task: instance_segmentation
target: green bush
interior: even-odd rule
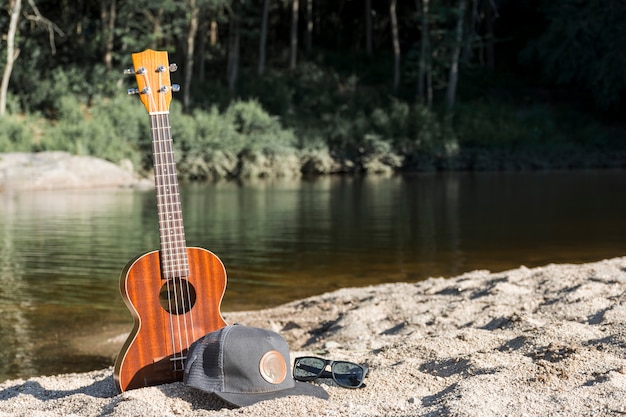
[[[296,138],[292,131],[284,128],[278,118],[267,113],[255,99],[248,101],[235,101],[221,113],[215,106],[208,111],[196,111],[191,115],[182,114],[180,107],[177,103],[173,103],[170,110],[172,133],[177,150],[182,153],[181,157],[213,152],[218,150],[238,153],[245,149],[257,151],[273,151],[278,152],[282,149],[296,147]]]
[[[257,151],[259,150],[279,153],[288,148],[293,148],[296,143],[295,136],[292,131],[283,127],[278,117],[271,115],[265,111],[257,100],[250,100],[248,101],[236,101],[229,106],[224,113],[226,120],[233,124],[235,130],[243,139],[243,148],[247,150]]]
[[[103,99],[96,103],[90,111],[90,120],[93,124],[89,147],[91,155],[97,155],[116,163],[123,159],[130,159],[134,165],[144,169],[150,167],[152,163],[151,150],[150,118],[144,107],[136,97],[129,97],[121,94],[109,99]]]
[[[522,146],[532,146],[549,144],[563,141],[562,131],[558,126],[552,113],[548,107],[541,105],[533,105],[525,107],[513,107],[500,104],[473,103],[458,106],[454,122],[454,126],[462,145],[495,148],[510,148]]]
[[[456,141],[456,136],[451,129],[448,123],[442,121],[442,116],[423,106],[409,104],[396,99],[391,99],[385,107],[378,107],[367,113],[362,112],[355,115],[348,110],[325,116],[324,121],[326,126],[325,135],[328,139],[328,145],[333,152],[347,158],[356,159],[383,152],[391,152],[404,155],[440,153]]]
[[[221,114],[215,105],[208,111],[197,110],[191,115],[183,114],[179,103],[173,102],[170,111],[172,131],[179,171],[184,178],[206,178],[213,167],[221,162],[215,159],[232,158],[245,151],[276,155],[295,149],[297,142],[293,132],[283,127],[278,118],[267,113],[256,100],[240,101],[232,102]],[[227,165],[231,165],[233,161],[223,161]]]
[[[88,155],[87,141],[90,136],[89,122],[85,116],[86,111],[74,96],[68,95],[59,98],[55,104],[56,110],[56,120],[51,123],[40,144],[40,149],[47,151],[67,151],[74,154],[81,155]]]
[[[34,120],[10,114],[0,117],[0,152],[28,152],[32,150],[36,143],[38,137],[36,126]]]
[[[149,118],[144,108],[136,103],[132,103],[129,98],[120,96],[100,101],[91,108],[87,108],[83,105],[73,96],[63,96],[58,100],[57,120],[50,124],[37,150],[49,150],[66,151],[74,154],[97,156],[118,163],[123,159],[130,159],[137,167],[145,167],[149,160],[144,156],[150,149]]]

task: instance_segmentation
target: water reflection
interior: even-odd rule
[[[121,306],[110,272],[118,266],[110,257],[113,248],[118,246],[119,235],[111,226],[119,221],[113,219],[127,218],[133,210],[129,203],[135,198],[131,192],[46,192],[10,194],[0,194],[1,265],[0,272],[1,287],[0,309],[4,318],[0,323],[0,333],[3,343],[1,349],[0,376],[26,376],[39,373],[43,368],[72,369],[78,357],[71,354],[71,338],[77,325],[82,323],[84,330],[95,331],[90,324],[101,309],[118,310]]]
[[[265,307],[343,287],[400,281],[415,281],[432,276],[451,276],[474,269],[504,270],[522,265],[535,266],[553,262],[582,262],[623,255],[626,248],[626,197],[623,192],[626,181],[622,171],[558,173],[437,173],[398,177],[349,178],[329,177],[308,181],[264,181],[242,184],[231,183],[183,185],[182,204],[188,245],[210,249],[225,263],[229,280],[222,308],[226,311]],[[112,352],[102,348],[104,340],[130,330],[131,318],[118,293],[119,272],[135,255],[159,248],[154,190],[83,190],[0,194],[0,311],[5,319],[0,322],[0,381],[9,377],[87,370],[111,364]]]
[[[0,289],[0,308],[3,318],[0,322],[0,338],[5,348],[2,357],[3,374],[14,374],[23,368],[28,374],[36,371],[32,363],[30,355],[21,353],[20,346],[32,346],[32,330],[28,320],[24,313],[24,309],[28,307],[27,303],[15,303],[15,294],[25,293],[27,289],[23,281],[24,268],[18,259],[17,253],[14,243],[14,231],[6,227],[2,232],[0,247],[0,278],[1,282]],[[3,220],[11,224],[14,220],[16,207],[13,198],[1,198]]]

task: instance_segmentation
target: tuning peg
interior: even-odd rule
[[[176,72],[178,68],[177,64],[173,63],[171,63],[169,67],[169,71],[172,72]]]
[[[148,94],[150,93],[150,89],[149,87],[145,87],[141,90],[140,90],[137,88],[129,88],[126,92],[130,95],[139,94]]]
[[[172,84],[171,88],[173,92],[179,92],[181,88],[179,84]]]
[[[126,75],[133,75],[135,74],[135,70],[132,68],[127,68],[123,70],[123,74]]]

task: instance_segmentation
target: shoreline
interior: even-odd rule
[[[425,155],[403,166],[400,155],[379,154],[365,162],[337,160],[327,152],[306,152],[294,150],[292,156],[281,158],[274,156],[269,159],[261,153],[257,154],[245,153],[237,164],[237,156],[224,157],[232,166],[227,170],[219,159],[205,162],[204,174],[195,176],[179,171],[181,182],[193,183],[229,181],[250,182],[273,180],[285,180],[289,181],[332,176],[347,176],[356,178],[366,175],[378,176],[409,175],[428,173],[474,172],[539,172],[595,170],[626,170],[626,149],[590,150],[583,147],[577,150],[567,146],[563,149],[557,146],[553,149],[499,149],[469,148],[454,156]],[[10,194],[15,192],[70,189],[125,188],[149,189],[154,187],[153,173],[139,170],[128,160],[122,160],[117,164],[95,156],[75,155],[65,151],[44,151],[40,152],[10,152],[0,153],[0,193]]]
[[[584,264],[552,264],[535,268],[521,267],[504,272],[474,271],[451,278],[433,278],[415,283],[383,284],[360,288],[346,288],[263,310],[224,313],[225,321],[270,329],[279,332],[289,344],[292,358],[307,354],[366,363],[370,369],[366,389],[348,390],[328,385],[328,380],[318,380],[331,396],[328,401],[305,397],[291,397],[263,402],[241,409],[234,409],[208,395],[177,383],[135,390],[117,394],[114,388],[111,368],[91,372],[5,381],[0,386],[0,416],[135,416],[206,416],[227,415],[260,416],[293,415],[409,416],[422,415],[487,416],[561,415],[572,416],[626,414],[626,256]]]

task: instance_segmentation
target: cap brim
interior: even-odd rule
[[[300,396],[305,395],[327,400],[329,397],[328,393],[321,387],[310,383],[295,381],[295,387],[278,391],[263,393],[238,393],[214,392],[214,394],[230,404],[239,407],[248,406],[263,401],[290,396]]]

